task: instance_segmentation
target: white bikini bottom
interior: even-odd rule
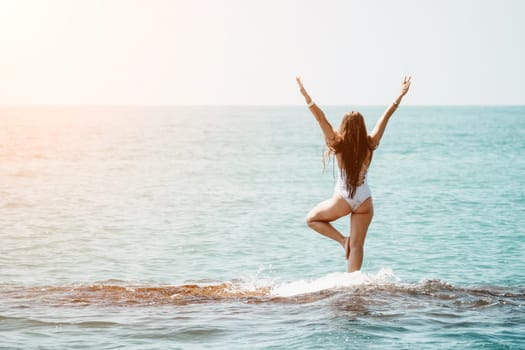
[[[346,188],[346,185],[340,177],[334,189],[334,193],[339,195],[346,200],[353,210],[357,210],[364,201],[371,197],[371,193],[370,189],[366,180],[363,184],[357,187],[354,197],[351,198],[349,193]]]

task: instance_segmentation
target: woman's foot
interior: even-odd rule
[[[350,255],[350,236],[348,237],[346,237],[344,243],[345,255],[345,259],[348,260]]]

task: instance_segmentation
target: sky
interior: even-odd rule
[[[320,105],[388,105],[397,95],[404,75],[413,75],[413,85],[403,103],[414,105],[525,105],[525,1],[515,0],[339,0],[102,0],[0,0],[0,105],[298,105],[304,102],[296,87],[295,76],[300,75],[308,91]]]

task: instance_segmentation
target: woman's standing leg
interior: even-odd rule
[[[372,198],[368,198],[357,210],[352,213],[351,218],[351,231],[349,243],[350,245],[350,255],[348,261],[348,271],[352,272],[360,270],[362,265],[364,250],[364,243],[369,225],[371,222],[373,215],[373,205]]]
[[[306,221],[309,227],[321,234],[336,241],[344,247],[345,243],[345,237],[329,223],[351,213],[351,207],[343,198],[335,194],[333,197],[316,205],[310,212],[307,217]]]

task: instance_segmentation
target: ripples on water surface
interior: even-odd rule
[[[525,109],[521,107],[401,108],[391,121],[369,173],[376,214],[367,238],[363,273],[347,274],[341,248],[306,229],[303,218],[312,205],[330,195],[334,184],[331,169],[321,174],[322,137],[312,118],[303,107],[183,107],[179,108],[2,108],[0,114],[0,347],[11,348],[169,348],[405,348],[520,349],[525,347],[524,287],[525,161]],[[382,108],[361,108],[370,129]],[[335,126],[346,108],[330,107],[325,110]],[[336,224],[347,233],[348,219]]]

